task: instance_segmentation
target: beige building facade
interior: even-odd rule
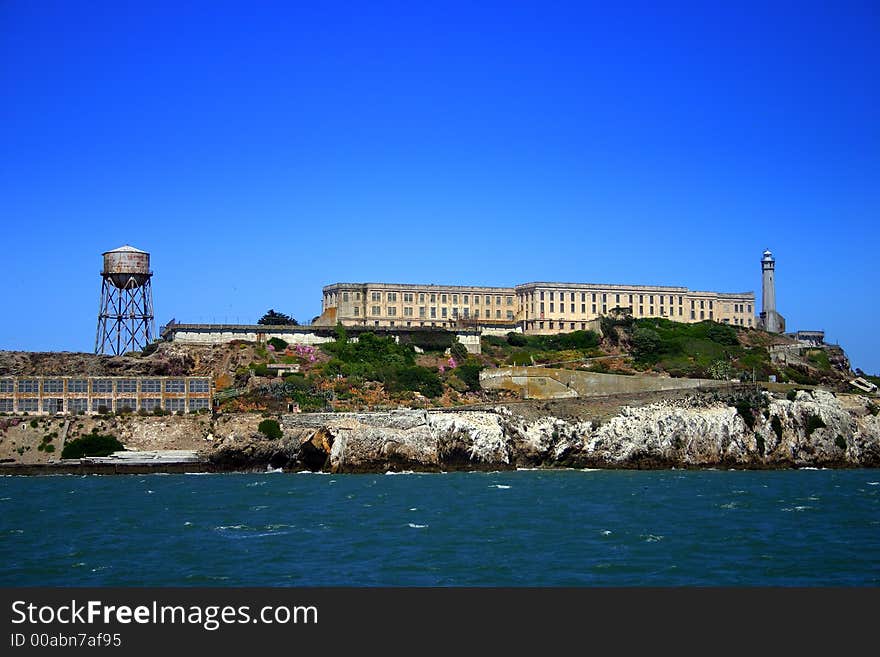
[[[414,328],[423,327],[456,328],[467,327],[493,331],[520,330],[528,334],[551,334],[591,328],[597,319],[614,313],[616,309],[627,310],[636,318],[658,317],[688,323],[710,320],[742,327],[754,327],[755,296],[753,292],[729,293],[690,290],[684,287],[545,282],[534,282],[511,287],[454,286],[379,283],[337,283],[323,288],[322,314],[315,323],[322,325],[334,325],[338,322],[350,326]]]
[[[344,325],[373,327],[416,328],[423,327],[458,328],[494,325],[514,331],[517,326],[516,290],[511,287],[453,286],[379,283],[337,283],[323,288],[322,313],[316,323],[330,326],[340,322]]]

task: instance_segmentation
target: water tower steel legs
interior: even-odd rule
[[[130,351],[142,350],[151,342],[154,332],[154,322],[151,285],[149,278],[143,285],[129,289],[121,289],[113,285],[107,277],[103,277],[101,300],[99,311],[95,347],[95,354],[105,354],[120,355]]]

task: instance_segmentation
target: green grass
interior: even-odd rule
[[[831,370],[831,365],[826,351],[817,349],[808,351],[806,355],[808,361],[819,369],[824,370]]]

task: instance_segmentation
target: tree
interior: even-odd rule
[[[648,328],[640,327],[633,332],[631,341],[634,352],[637,358],[643,360],[655,355],[659,348],[661,343],[660,337],[658,333]]]
[[[260,325],[298,325],[298,322],[292,317],[288,315],[274,311],[274,309],[271,309],[259,319],[257,323]]]

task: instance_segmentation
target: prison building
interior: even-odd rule
[[[637,318],[664,318],[678,322],[693,323],[708,320],[744,327],[754,327],[754,292],[728,293],[690,290],[686,287],[564,283],[552,282],[534,282],[516,286],[516,316],[526,334],[548,334],[589,328],[590,322],[602,317],[617,313],[628,313]]]
[[[319,325],[334,325],[338,322],[348,326],[403,328],[426,327],[454,328],[492,326],[509,331],[517,328],[515,289],[511,287],[455,286],[381,283],[337,283],[323,287],[322,315],[314,322]]]
[[[102,414],[108,412],[152,412],[159,408],[168,412],[190,412],[210,409],[212,405],[212,381],[210,377],[113,377],[35,376],[31,377],[0,377],[0,412],[20,414]]]
[[[708,320],[745,327],[754,327],[755,296],[753,292],[729,293],[690,290],[684,287],[545,282],[533,282],[512,287],[486,287],[367,283],[337,283],[323,288],[322,314],[314,324],[374,327],[438,327],[450,329],[464,326],[487,332],[523,331],[528,334],[548,334],[596,328],[597,319],[617,312],[627,312],[638,318],[654,317],[689,323]]]

